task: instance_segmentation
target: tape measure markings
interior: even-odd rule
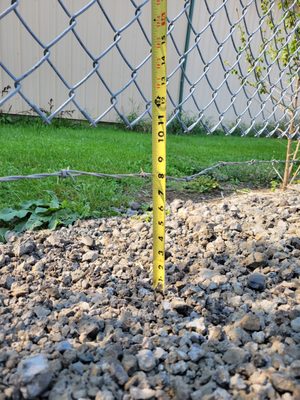
[[[153,190],[153,284],[154,288],[160,286],[163,290],[165,286],[165,213],[166,191],[166,103],[167,93],[166,89],[167,77],[166,63],[167,41],[167,0],[152,0],[152,93],[152,150]]]

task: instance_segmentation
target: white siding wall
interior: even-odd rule
[[[0,60],[17,76],[21,75],[42,57],[44,51],[33,39],[20,23],[15,14],[11,13],[0,21]],[[69,19],[56,0],[20,0],[18,11],[43,43],[48,43],[68,26]],[[70,85],[80,81],[92,68],[92,62],[70,31],[66,36],[51,49],[51,60]],[[25,94],[42,108],[49,109],[48,101],[52,98],[56,108],[68,98],[68,90],[46,62],[45,63],[22,83]],[[97,55],[109,46],[113,39],[114,33],[98,6],[95,4],[77,19],[76,31],[92,54]],[[94,75],[76,91],[76,99],[94,119],[105,111],[110,104],[110,96],[98,78]],[[130,80],[131,72],[116,48],[100,60],[99,71],[113,92],[119,90]],[[119,45],[131,65],[135,67],[149,54],[149,47],[137,23],[123,32]],[[102,0],[101,3],[115,27],[120,28],[133,18],[135,10],[129,0]],[[135,86],[131,85],[127,90],[118,97],[118,109],[126,114],[144,109],[144,103]],[[217,45],[209,27],[204,33],[199,44],[206,63],[213,58],[217,50]],[[139,71],[137,81],[148,100],[151,95],[151,65],[149,60]],[[221,11],[213,22],[213,28],[220,42],[229,34],[230,27],[224,11]],[[192,81],[196,80],[203,70],[203,64],[196,50],[189,55],[187,72]],[[198,31],[207,24],[209,16],[203,0],[197,0],[195,5],[194,26]],[[173,32],[178,48],[183,52],[187,21],[184,15],[176,23]],[[200,106],[204,106],[212,97],[212,91],[204,78],[194,91]],[[213,86],[219,86],[224,78],[224,71],[218,59],[210,66],[208,77]],[[14,113],[26,112],[30,107],[17,95],[2,108]],[[231,98],[224,84],[220,89],[217,98],[220,111],[225,110],[230,103]],[[236,56],[230,39],[222,50],[223,61],[230,64],[234,62]],[[178,63],[179,58],[170,39],[168,49],[168,68],[171,72]],[[184,0],[168,0],[168,15],[172,18],[183,8]],[[169,88],[173,98],[178,99],[180,73],[178,71],[170,81]],[[150,2],[143,9],[143,13],[140,19],[146,31],[150,34]],[[73,13],[88,2],[87,0],[64,0],[66,7]],[[257,24],[257,15],[253,4],[247,11],[247,22],[250,28]],[[233,21],[237,20],[239,14],[236,10],[238,1],[232,0],[227,2],[229,13]],[[0,68],[0,89],[8,85],[13,86],[13,80]],[[212,104],[207,110],[206,115],[216,121],[220,114]],[[229,80],[232,90],[238,90],[240,83],[237,77],[230,75]],[[242,111],[246,103],[242,92],[235,103],[238,110]],[[193,113],[197,111],[191,99],[184,107],[185,111]],[[210,0],[210,9],[217,9],[223,2],[219,0]],[[103,120],[112,121],[118,117],[113,110]],[[10,5],[10,1],[0,0],[0,12]],[[231,107],[226,116],[227,121],[235,118]],[[82,118],[81,112],[75,111],[73,118]],[[66,110],[76,109],[71,102],[66,106]],[[185,84],[185,95],[189,94],[189,87]],[[194,42],[193,34],[190,43]],[[254,102],[254,110],[258,109]]]

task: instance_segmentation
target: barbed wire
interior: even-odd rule
[[[73,179],[80,176],[87,176],[101,178],[121,179],[126,178],[152,178],[152,173],[142,171],[138,173],[118,174],[114,174],[91,172],[68,169],[63,169],[59,171],[51,173],[41,173],[25,175],[17,175],[0,177],[0,182],[9,182],[21,180],[40,179],[52,177],[67,178],[71,178]],[[272,164],[273,168],[277,164],[284,164],[286,160],[257,160],[253,159],[246,161],[220,161],[198,172],[198,173],[182,177],[166,176],[167,179],[171,181],[184,182],[189,182],[194,180],[201,176],[206,175],[217,169],[225,167],[234,166],[262,164]],[[291,160],[291,163],[296,164],[300,164],[300,160]],[[275,170],[278,174],[280,173],[276,170]]]

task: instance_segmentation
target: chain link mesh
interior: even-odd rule
[[[180,128],[187,132],[200,127],[209,133],[221,130],[228,134],[244,135],[251,133],[258,135],[299,137],[299,119],[300,39],[299,0],[221,0],[178,1],[169,0],[168,27],[169,44],[168,73],[168,125]],[[57,0],[48,18],[55,18],[59,11],[65,25],[57,27],[54,37],[47,41],[43,38],[42,27],[37,27],[38,21],[28,18],[28,13],[34,13],[38,2],[15,0],[3,1],[0,10],[1,45],[0,50],[0,72],[2,95],[0,99],[1,112],[17,113],[13,100],[20,96],[23,104],[21,112],[29,107],[30,111],[37,114],[48,124],[57,116],[74,117],[74,107],[92,125],[105,121],[123,121],[129,128],[151,117],[151,63],[150,0],[121,0],[112,2],[108,0],[93,0],[89,1]],[[75,57],[65,58],[67,65],[61,65],[61,47],[71,36],[81,50]],[[36,93],[42,93],[49,84],[47,74],[55,77],[64,91],[65,97],[58,94],[58,86],[48,88],[49,98],[47,110]],[[100,27],[106,26],[101,50],[95,44],[101,39],[93,33],[95,26],[90,23],[91,14]],[[9,23],[11,29],[19,29],[26,39],[20,38],[20,49],[9,36],[4,38]],[[86,60],[80,77],[73,74],[72,68],[80,62],[80,57]],[[115,14],[118,7],[125,7],[126,12],[118,22]],[[34,57],[29,57],[28,45],[34,47]],[[107,73],[103,66],[109,58],[111,63]],[[83,33],[83,28],[90,30],[93,41],[88,41],[89,33]],[[46,67],[48,72],[40,76],[36,72]],[[142,49],[136,56],[136,48]]]

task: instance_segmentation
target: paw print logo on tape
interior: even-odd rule
[[[166,101],[165,97],[157,96],[154,102],[159,109],[160,107],[160,106],[165,104],[166,102]]]

